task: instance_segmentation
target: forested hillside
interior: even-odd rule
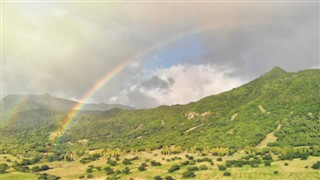
[[[63,151],[80,149],[117,148],[128,150],[133,149],[157,149],[165,146],[175,145],[183,148],[198,147],[196,148],[217,147],[242,148],[246,146],[256,146],[265,138],[267,134],[273,132],[277,138],[277,142],[270,142],[268,146],[307,146],[320,145],[319,139],[320,123],[320,70],[306,70],[294,73],[287,72],[276,66],[269,72],[247,84],[224,93],[207,97],[198,101],[185,105],[163,106],[151,109],[137,110],[125,110],[115,109],[108,111],[82,111],[77,117],[71,128],[64,135],[58,145],[56,137],[51,136],[60,126],[67,113],[44,109],[30,110],[16,113],[10,121],[2,124],[1,131],[3,151],[15,151],[22,150],[27,151],[35,148],[40,152],[47,152],[58,149]]]

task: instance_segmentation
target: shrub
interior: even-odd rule
[[[121,162],[125,165],[131,165],[132,164],[131,160],[130,160],[126,158]]]
[[[82,179],[84,178],[84,175],[82,175],[77,178]]]
[[[31,171],[34,172],[39,172],[40,170],[39,166],[35,166],[33,167],[32,167]]]
[[[182,172],[182,176],[183,178],[194,177],[196,176],[194,172],[192,171],[187,171],[183,173]]]
[[[163,179],[168,180],[173,180],[175,179],[170,176],[167,176]]]
[[[114,161],[110,159],[108,161],[107,159],[107,164],[111,165],[112,166],[117,166],[117,161]]]
[[[226,170],[223,174],[223,176],[231,176],[231,173],[227,171]]]
[[[216,161],[222,161],[222,158],[220,157],[216,159],[218,160]]]
[[[153,160],[152,162],[151,160],[151,165],[154,166],[159,166],[163,165],[159,162],[157,162]]]
[[[288,163],[284,163],[284,166],[288,166],[289,164]]]
[[[171,173],[180,169],[180,166],[178,165],[172,165],[168,171],[170,173]]]
[[[94,170],[90,167],[89,166],[86,170],[86,173],[92,173],[93,171]]]
[[[47,165],[42,165],[40,168],[41,171],[44,171],[49,170],[49,166]]]
[[[123,174],[129,174],[130,173],[130,169],[127,167],[125,167],[122,171]]]
[[[196,166],[191,166],[187,168],[189,172],[190,171],[198,171],[200,169]]]
[[[311,166],[311,168],[316,169],[320,169],[320,161],[317,161],[316,163]]]
[[[183,162],[182,161],[181,165],[184,166],[188,165],[190,163],[188,160]]]
[[[90,179],[94,177],[93,176],[92,174],[88,174],[87,177],[88,178]]]
[[[227,168],[223,165],[219,165],[218,168],[220,171],[225,171]]]
[[[200,165],[199,168],[201,170],[207,170],[209,168],[205,165]]]
[[[138,169],[140,171],[145,171],[146,170],[145,166],[139,166]]]
[[[159,176],[155,176],[154,179],[155,180],[163,180],[163,178]]]
[[[6,173],[6,171],[9,167],[7,164],[3,163],[1,163],[0,166],[0,174],[2,174]]]
[[[273,174],[278,174],[279,172],[278,171],[274,171]]]
[[[265,166],[270,166],[271,165],[271,161],[269,160],[265,160],[264,163]]]

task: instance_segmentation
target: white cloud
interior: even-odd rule
[[[141,103],[143,98],[152,100],[154,106],[162,105],[185,104],[189,102],[196,101],[204,97],[211,95],[220,93],[241,85],[246,81],[232,76],[229,74],[233,73],[233,69],[207,64],[177,64],[179,65],[174,65],[168,68],[160,68],[155,70],[151,77],[157,77],[169,85],[162,88],[159,86],[149,87],[147,88],[142,85],[149,81],[156,78],[152,78],[146,81],[141,82],[137,85],[131,86],[126,93],[123,93],[116,98],[118,100],[127,100],[123,104],[135,105],[135,107],[143,107],[143,104],[137,105],[137,102],[131,102],[129,96],[140,94]]]
[[[171,78],[175,81],[168,89],[164,91],[158,88],[150,91],[146,92],[147,95],[152,97],[157,100],[158,104],[184,104],[192,101],[196,101],[206,96],[220,93],[224,91],[229,90],[240,85],[244,83],[244,81],[238,78],[232,77],[230,75],[233,71],[229,69],[207,64],[207,65],[200,64],[202,65],[179,64],[166,69],[158,69],[154,74],[165,79]]]

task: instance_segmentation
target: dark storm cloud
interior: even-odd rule
[[[308,68],[316,67],[320,66],[319,57],[319,4],[306,3],[297,5],[286,11],[279,9],[271,14],[273,21],[258,24],[246,25],[237,28],[214,30],[203,34],[203,41],[208,52],[203,58],[204,62],[223,65],[226,64],[236,68],[235,76],[243,76],[251,79],[256,77],[269,70],[274,66],[279,66],[289,71],[295,71]],[[260,16],[258,11],[256,15]]]

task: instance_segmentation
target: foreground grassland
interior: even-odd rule
[[[91,179],[133,179],[137,180],[148,179],[154,179],[155,176],[159,176],[164,179],[166,176],[170,176],[174,179],[183,179],[183,173],[187,171],[190,167],[205,165],[208,169],[204,170],[199,170],[193,171],[196,177],[191,177],[191,179],[302,179],[306,180],[319,179],[320,175],[320,171],[310,167],[319,160],[320,162],[320,157],[309,156],[307,160],[296,159],[290,160],[278,160],[274,157],[275,161],[269,166],[261,164],[256,167],[245,165],[241,167],[230,167],[223,171],[219,170],[218,165],[225,165],[226,160],[236,160],[247,155],[243,152],[236,153],[231,156],[224,156],[222,157],[197,153],[183,153],[168,155],[164,155],[158,150],[150,152],[138,152],[134,154],[128,154],[117,158],[110,158],[118,165],[111,165],[107,163],[107,158],[103,157],[91,162],[84,164],[79,162],[81,158],[69,162],[65,161],[42,162],[30,165],[30,169],[35,166],[41,166],[45,164],[51,168],[44,173],[46,173],[61,177],[61,179],[89,179],[90,175],[92,175]],[[0,175],[0,180],[24,179],[38,179],[39,173],[28,173],[16,171],[11,166],[6,173]],[[14,161],[21,161],[21,158],[17,158],[10,155],[1,155],[1,163],[7,163],[10,167]],[[131,159],[135,157],[139,157],[135,160],[131,160],[131,165],[125,165],[122,163],[124,158]],[[167,171],[174,165],[179,165],[180,169],[170,173]],[[121,171],[126,167],[130,168],[130,173],[126,174],[122,172],[117,174],[117,170]],[[197,162],[198,159],[208,158],[212,160],[212,163],[208,162]],[[137,170],[142,163],[147,164],[144,171]],[[152,166],[151,161],[161,162],[161,166]],[[109,173],[106,171],[106,167],[111,167],[114,173]],[[231,176],[225,176],[224,172],[230,172]],[[191,163],[187,165],[181,165],[187,161]],[[12,162],[7,162],[9,158]],[[190,165],[193,161],[194,165]]]

